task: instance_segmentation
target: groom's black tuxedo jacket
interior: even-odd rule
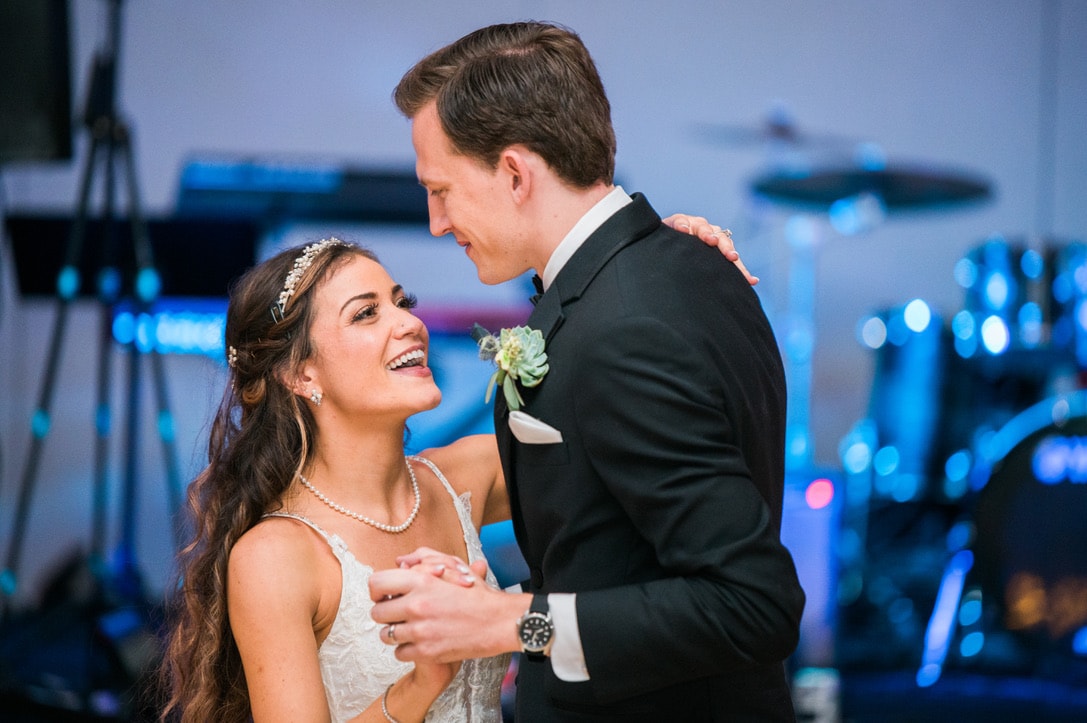
[[[559,681],[549,663],[522,660],[518,682],[518,723],[551,720],[780,720],[794,717],[782,663],[796,646],[804,598],[790,554],[780,543],[784,466],[785,385],[782,365],[773,334],[756,295],[738,270],[715,249],[665,227],[643,196],[635,199],[598,229],[572,257],[536,306],[527,323],[544,334],[550,369],[539,386],[522,390],[525,411],[562,432],[561,444],[522,444],[511,435],[501,394],[495,410],[496,431],[510,493],[515,533],[531,573],[530,592],[576,592],[580,635],[591,680],[580,684]]]

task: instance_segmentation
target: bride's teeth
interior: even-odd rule
[[[416,351],[406,353],[396,359],[387,366],[387,369],[393,370],[409,363],[409,362],[423,358],[424,354],[422,350],[414,350]]]

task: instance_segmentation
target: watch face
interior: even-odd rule
[[[547,615],[539,613],[529,613],[522,621],[520,629],[520,638],[524,648],[531,651],[541,651],[545,650],[553,634],[553,626]]]

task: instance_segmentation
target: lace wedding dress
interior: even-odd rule
[[[321,673],[333,722],[340,723],[357,715],[385,692],[386,688],[411,670],[413,664],[396,660],[393,647],[382,642],[379,637],[381,626],[372,620],[368,581],[374,569],[358,561],[340,538],[323,530],[303,516],[284,513],[272,513],[266,516],[289,517],[309,525],[327,541],[342,567],[342,589],[340,603],[331,630],[318,651]],[[454,679],[429,710],[425,721],[436,723],[459,722],[496,722],[502,720],[500,699],[501,683],[510,661],[509,654],[495,657],[465,661]],[[470,492],[458,497],[444,476],[431,461],[412,456],[413,461],[427,465],[435,474],[449,493],[461,523],[470,563],[483,557],[482,545],[470,515]],[[487,581],[491,586],[498,586],[494,577],[488,570]]]

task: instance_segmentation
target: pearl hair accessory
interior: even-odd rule
[[[232,345],[227,347],[227,360],[228,366],[232,368],[236,368],[238,359],[238,353],[236,348]]]
[[[348,246],[346,242],[334,237],[330,237],[305,247],[295,260],[291,269],[285,279],[284,287],[278,297],[276,306],[273,310],[273,316],[277,322],[282,320],[288,301],[294,293],[297,285],[306,271],[313,263],[317,255],[326,248],[337,245]],[[278,317],[275,312],[276,307],[278,310]]]
[[[407,519],[399,525],[389,525],[379,522],[368,517],[352,511],[334,502],[313,486],[303,475],[299,474],[299,479],[303,486],[333,510],[385,532],[392,533],[399,533],[408,529],[417,517],[421,503],[421,497],[417,480],[410,462],[405,457],[405,463],[407,467],[415,500],[413,509]]]

